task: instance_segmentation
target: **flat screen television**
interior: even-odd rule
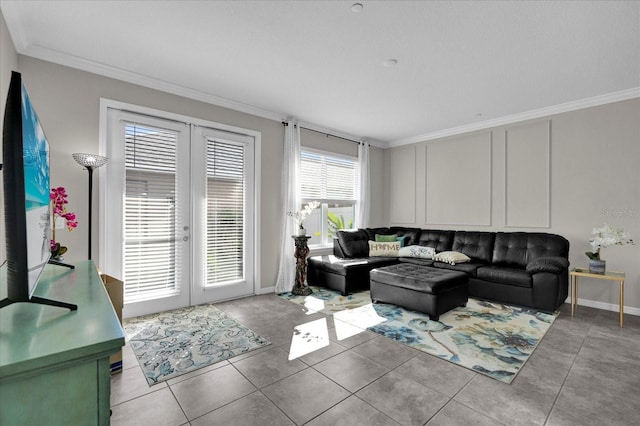
[[[55,301],[34,296],[34,292],[39,278],[50,257],[50,202],[49,145],[22,80],[21,73],[12,72],[7,98],[3,126],[3,166],[5,231],[6,245],[6,271],[7,298],[0,301],[0,308],[16,302],[29,302],[62,307],[76,311],[77,306],[63,302]]]

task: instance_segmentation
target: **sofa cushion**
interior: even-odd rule
[[[400,247],[402,247],[406,246],[406,242],[407,242],[409,237],[403,236],[397,236],[396,239],[400,244]]]
[[[495,233],[491,232],[460,231],[456,231],[453,240],[452,250],[463,253],[471,258],[471,262],[479,262],[489,264],[492,262]]]
[[[359,229],[357,230],[342,230],[337,232],[337,237],[341,250],[347,258],[357,258],[368,257],[369,251],[368,240],[369,242],[369,235],[365,230]]]
[[[527,246],[528,242],[527,233],[522,232],[506,233],[499,232],[496,235],[494,247],[494,251],[492,264],[495,266],[524,268],[528,262],[527,261]]]
[[[417,265],[426,266],[432,266],[434,263],[434,261],[430,259],[423,258],[407,257],[399,257],[398,260],[402,263],[409,263]]]
[[[455,251],[446,251],[444,252],[440,252],[435,255],[434,258],[435,261],[447,263],[452,265],[456,265],[456,264],[469,262],[472,260],[468,256],[462,253]]]
[[[413,228],[395,227],[391,227],[390,230],[396,233],[396,235],[405,237],[405,245],[407,246],[414,245],[418,245],[420,240],[420,236],[423,231],[419,228]]]
[[[432,247],[438,252],[447,251],[452,250],[454,231],[428,230],[423,230],[420,236],[419,245],[425,246]]]
[[[545,233],[528,233],[528,262],[541,257],[553,257],[557,256],[567,258],[569,257],[569,241],[563,237],[558,235]]]
[[[396,242],[398,237],[397,238],[396,234],[388,235],[380,234],[376,234],[375,237],[375,242]]]
[[[369,256],[372,257],[382,256],[391,257],[397,257],[400,249],[400,243],[396,241],[394,242],[384,242],[368,241],[369,249]]]
[[[477,270],[482,267],[487,265],[483,263],[458,263],[454,265],[447,263],[442,262],[434,261],[433,266],[439,268],[443,269],[447,269],[462,272],[464,272],[471,277],[477,277]]]
[[[397,259],[380,257],[374,258],[348,259],[343,259],[330,255],[326,255],[322,256],[314,256],[309,258],[308,261],[309,265],[313,264],[314,269],[321,271],[329,272],[345,276],[367,272],[373,268],[391,265],[397,263]]]
[[[486,266],[478,269],[477,272],[477,278],[488,281],[522,287],[531,288],[533,281],[530,273],[525,270],[506,267],[492,266]]]
[[[565,238],[558,235],[543,233],[533,233],[519,232],[507,233],[497,232],[495,240],[492,265],[497,266],[504,266],[524,269],[528,263],[535,259],[542,257],[557,256],[568,258],[569,247],[569,243]]]
[[[368,236],[368,240],[372,240],[375,241],[375,236],[376,234],[381,235],[396,235],[396,233],[391,231],[389,228],[385,227],[380,227],[382,228],[368,228],[364,229]]]
[[[542,257],[535,259],[527,264],[526,271],[532,274],[542,272],[548,272],[556,274],[560,274],[567,270],[569,265],[569,261],[563,257],[555,256],[551,256],[549,257]]]
[[[436,253],[434,248],[416,245],[409,246],[403,247],[399,250],[398,257],[413,257],[420,258],[433,259]]]

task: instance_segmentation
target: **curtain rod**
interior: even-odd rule
[[[324,132],[309,128],[303,127],[297,124],[293,126],[295,126],[305,130],[312,131],[317,133],[326,135],[328,138],[329,136],[358,144],[364,143],[364,141],[359,141],[347,138],[340,136],[334,135]],[[284,126],[288,126],[288,123],[283,121],[282,123]]]

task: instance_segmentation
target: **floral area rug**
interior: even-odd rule
[[[150,386],[197,369],[210,365],[270,344],[271,343],[212,305],[199,305],[124,320],[124,329],[135,354]]]
[[[530,309],[470,298],[466,307],[459,307],[440,316],[440,321],[431,321],[426,314],[383,303],[372,304],[368,291],[342,297],[339,292],[312,286],[313,294],[308,296],[295,296],[285,292],[282,297],[313,310],[313,306],[322,308],[315,310],[333,316],[337,327],[341,323],[380,334],[409,346],[506,383],[511,383],[554,321],[557,315]]]
[[[342,296],[339,292],[320,287],[310,286],[313,292],[310,296],[300,296],[294,295],[290,292],[279,294],[279,296],[297,304],[302,305],[310,311],[315,312],[320,312],[328,315],[348,309],[354,309],[372,303],[369,291],[365,291],[351,294],[347,296]]]

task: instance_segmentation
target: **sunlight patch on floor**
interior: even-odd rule
[[[295,359],[320,349],[329,345],[329,337],[326,317],[303,324],[299,325],[294,328],[289,355],[289,360]]]
[[[339,341],[355,335],[364,331],[368,328],[382,323],[386,321],[386,318],[379,316],[375,310],[372,304],[368,304],[361,307],[337,312],[333,314],[336,332],[336,336]]]
[[[325,302],[322,300],[313,296],[306,296],[304,302],[304,307],[307,309],[306,314],[311,315],[321,311],[325,308]]]

